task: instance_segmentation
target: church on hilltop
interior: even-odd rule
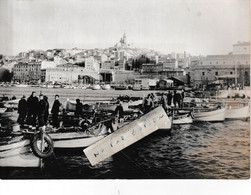
[[[126,33],[124,33],[119,42],[120,43],[116,43],[115,47],[118,48],[118,47],[121,48],[127,48],[132,46],[132,44],[128,44],[127,41]]]

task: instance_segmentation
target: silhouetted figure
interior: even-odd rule
[[[27,99],[27,106],[28,110],[27,119],[27,123],[32,125],[35,126],[36,126],[37,112],[38,102],[38,98],[36,96],[36,92],[32,92],[31,96]]]
[[[124,114],[124,112],[123,107],[121,102],[118,103],[120,104],[116,107],[115,112],[115,117],[116,115],[120,118],[119,119],[123,118]]]
[[[25,98],[26,98],[23,94],[23,97],[19,100],[18,107],[18,112],[19,116],[17,121],[21,126],[22,127],[23,127],[27,112],[27,102]]]
[[[181,94],[175,91],[174,92],[174,99],[173,97],[174,101],[174,106],[176,107],[178,103],[178,107],[181,107]]]
[[[77,116],[81,116],[83,113],[83,109],[82,111],[83,105],[80,101],[80,99],[76,99],[76,104],[75,115]]]
[[[161,103],[163,108],[167,113],[167,96],[163,93],[162,92]]]
[[[169,91],[167,97],[168,106],[171,106],[172,101],[173,97],[173,93],[172,95],[171,91]]]
[[[151,95],[152,94],[148,94],[148,95],[145,99],[143,103],[144,103],[144,109],[145,113],[146,113],[152,110],[153,106],[154,106],[153,101]]]
[[[39,95],[38,110],[38,123],[39,127],[40,127],[45,125],[44,118],[46,106],[46,104],[44,100],[44,98],[42,94]]]
[[[44,96],[45,108],[44,119],[44,123],[47,124],[49,113],[49,106],[48,97],[46,96]]]
[[[59,114],[61,104],[59,100],[59,95],[55,95],[55,100],[53,104],[51,112],[52,114],[52,119],[53,127],[54,127],[58,128],[59,126],[58,114]]]

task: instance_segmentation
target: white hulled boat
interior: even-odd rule
[[[199,109],[195,109],[194,112],[194,121],[205,121],[212,122],[223,121],[225,120],[226,108],[215,109],[211,109],[201,108]]]

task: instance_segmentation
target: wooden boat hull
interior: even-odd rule
[[[249,106],[247,106],[240,108],[232,108],[231,106],[227,108],[226,113],[226,119],[245,119],[250,117],[250,110]]]
[[[10,143],[5,144],[0,146],[0,167],[39,167],[41,162],[40,158],[36,157],[32,152],[30,146],[30,140],[26,139],[27,140],[21,140],[16,142]]]
[[[194,121],[204,121],[211,122],[224,121],[225,119],[226,108],[221,108],[223,109],[219,109],[211,111],[206,111],[198,112],[198,111],[194,113],[195,119],[194,117]]]
[[[75,132],[71,132],[73,133],[49,133],[49,135],[53,140],[55,150],[56,149],[74,149],[85,148],[102,139],[106,136],[104,135],[95,136],[93,135],[88,135],[85,133]]]

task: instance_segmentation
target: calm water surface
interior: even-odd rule
[[[250,126],[249,121],[235,120],[218,123],[200,123],[189,125],[175,126],[170,136],[164,133],[156,132],[107,159],[92,168],[82,151],[56,151],[55,156],[46,160],[44,169],[40,170],[32,168],[25,169],[21,168],[0,168],[0,178],[69,178],[100,179],[104,178],[113,179],[127,179],[131,178],[136,179],[142,178],[147,179],[157,178],[170,179],[189,179],[193,178],[198,179],[245,179],[249,178],[250,172],[250,143],[249,132]],[[69,97],[71,99],[77,97],[96,96],[111,96],[111,94],[127,94],[138,93],[142,94],[148,92],[118,91],[97,91],[87,90],[80,94],[78,90],[72,90],[69,95],[69,90],[51,89],[43,89],[43,94],[48,94],[49,98],[53,96],[55,92],[62,95],[62,99]],[[24,89],[18,88],[15,92],[15,96],[19,97],[23,94],[29,95],[32,89]],[[4,88],[0,90],[0,94],[12,95],[14,93],[12,88]],[[39,94],[40,89],[35,89]]]

